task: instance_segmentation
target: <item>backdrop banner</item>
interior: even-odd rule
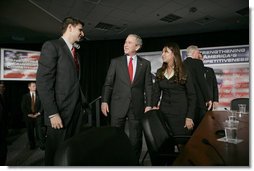
[[[229,46],[215,47],[199,48],[204,57],[204,62],[203,60],[205,66],[213,68],[215,72],[219,90],[219,104],[217,110],[224,110],[225,107],[230,108],[230,103],[232,99],[237,98],[249,97],[249,57],[250,59],[249,45],[240,45],[238,46]],[[161,67],[162,63],[161,54],[162,54],[161,50],[156,52],[151,52],[139,53],[140,56],[150,61],[151,63],[152,71],[153,75],[157,70],[157,69]],[[186,59],[186,49],[181,50],[182,59]]]
[[[38,66],[38,61],[40,56],[40,52],[36,51],[21,50],[13,49],[3,49],[5,48],[1,49],[1,66],[0,64],[1,70],[1,80],[10,80],[25,81],[29,80],[32,81],[36,80],[36,74]]]

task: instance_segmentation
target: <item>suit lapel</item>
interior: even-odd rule
[[[28,103],[31,104],[32,98],[30,92],[27,94]]]
[[[125,79],[123,80],[126,80],[127,83],[131,85],[129,74],[128,69],[127,60],[127,56],[125,55],[121,58],[121,62],[122,68],[121,66],[123,73]]]
[[[63,47],[64,55],[65,53],[68,59],[69,59],[72,64],[73,70],[76,71],[77,71],[75,62],[74,61],[72,54],[68,47],[66,43],[63,39],[63,38],[58,39],[60,40]],[[78,72],[74,72],[77,74],[78,79],[81,79],[79,78],[80,76],[80,68],[79,70],[79,74]],[[78,59],[79,65],[80,67],[79,57],[78,53],[76,53]]]
[[[75,64],[72,54],[64,40],[62,38],[58,39],[61,40],[63,47],[63,49],[66,55],[68,56],[69,60],[71,60],[72,65],[76,71],[76,68]]]
[[[137,57],[137,63],[135,76],[133,80],[133,84],[132,82],[133,85],[137,80],[139,76],[142,69],[143,63],[142,65],[142,61],[138,55]]]
[[[67,55],[68,53],[68,58],[71,60],[72,64],[72,65],[76,70],[75,66],[76,68],[75,63],[73,57],[67,45],[66,46],[65,44],[64,49],[66,53]]]

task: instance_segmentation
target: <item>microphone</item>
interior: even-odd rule
[[[248,121],[244,121],[240,119],[241,117],[239,113],[239,116],[237,120],[241,122],[245,122],[248,123]],[[226,108],[224,108],[229,114],[233,115],[232,111],[231,111]]]
[[[229,110],[227,108],[223,108],[230,114],[233,115],[233,113]]]
[[[76,43],[74,43],[73,46],[74,47],[77,49],[80,49],[80,45]]]
[[[209,139],[203,138],[202,141],[202,143],[208,145],[214,149],[214,150],[217,154],[223,163],[223,166],[227,165],[226,164],[225,160],[223,158],[219,152],[217,150],[208,140]]]

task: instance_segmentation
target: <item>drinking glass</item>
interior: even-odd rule
[[[225,136],[226,140],[229,142],[236,142],[237,140],[237,136],[239,121],[233,121],[227,120],[224,122]]]

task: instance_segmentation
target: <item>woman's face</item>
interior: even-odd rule
[[[171,66],[172,66],[174,59],[174,55],[172,51],[167,47],[164,47],[162,53],[162,58],[163,62],[164,62],[170,65]]]

